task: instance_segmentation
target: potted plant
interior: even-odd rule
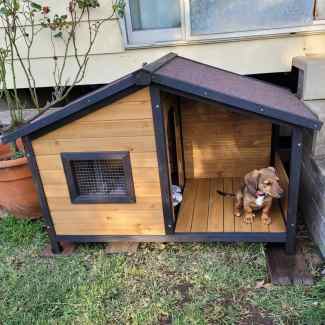
[[[10,112],[11,124],[2,127],[1,133],[11,131],[25,123],[29,123],[50,109],[66,100],[74,87],[82,81],[85,75],[90,54],[102,26],[105,22],[123,14],[125,4],[123,0],[114,0],[112,10],[109,16],[101,19],[93,20],[90,15],[90,11],[100,7],[98,0],[77,0],[67,1],[66,12],[62,14],[54,13],[49,6],[39,4],[29,0],[0,0],[0,26],[3,31],[4,44],[0,49],[0,95],[5,101]],[[22,143],[18,141],[7,146],[0,144],[0,205],[18,217],[39,218],[41,214],[36,189],[32,179],[31,171],[29,170]],[[32,58],[32,51],[39,38],[40,33],[48,32],[49,49],[51,47],[53,63],[47,72],[53,76],[54,87],[50,98],[42,105],[37,87],[38,83],[33,71]],[[21,97],[17,85],[17,71],[22,72],[28,86],[29,97],[33,107],[37,112],[31,119],[25,120],[25,114],[26,104]],[[86,24],[88,35],[82,34],[87,40],[87,47],[80,53],[77,40],[80,23]],[[77,69],[66,78],[67,59],[72,57]]]

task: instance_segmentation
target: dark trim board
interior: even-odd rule
[[[164,122],[163,107],[161,103],[160,91],[158,87],[152,86],[150,88],[151,101],[153,117],[155,136],[157,151],[158,166],[159,170],[161,193],[162,198],[165,227],[166,234],[171,234],[174,232],[175,224],[174,212],[173,208],[171,188],[170,180],[169,175],[169,168],[166,139],[166,131],[164,126]]]
[[[126,235],[98,236],[91,236],[57,235],[56,238],[59,241],[81,242],[85,243],[90,242],[101,242],[124,241],[147,242],[263,242],[285,243],[287,238],[286,233],[174,233],[176,234],[162,235],[143,235],[139,236],[133,235],[128,236]]]
[[[289,113],[290,112],[281,111],[268,106],[259,104],[225,94],[210,90],[197,85],[175,79],[157,74],[153,74],[152,78],[152,82],[158,85],[166,86],[170,88],[188,93],[217,102],[231,106],[264,116],[269,118],[273,118],[293,125],[305,127],[312,129],[320,129],[322,125],[321,121],[313,120]]]
[[[293,128],[292,133],[291,158],[290,156],[290,174],[289,179],[288,200],[287,223],[288,234],[288,238],[286,246],[286,250],[288,254],[294,254],[296,246],[296,233],[297,215],[298,207],[299,189],[301,168],[302,156],[303,143],[302,138],[302,130],[299,128]]]
[[[42,211],[44,220],[46,225],[46,229],[50,240],[52,250],[54,254],[58,254],[63,250],[59,242],[56,238],[55,228],[54,227],[51,216],[47,201],[38,167],[31,141],[28,137],[23,137],[22,139],[28,160],[29,166],[31,170],[32,174],[33,180],[37,188],[38,195],[40,204]]]

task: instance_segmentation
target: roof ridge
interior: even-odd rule
[[[162,57],[148,64],[146,62],[143,66],[142,69],[139,70],[136,76],[137,84],[137,85],[146,86],[150,84],[151,83],[152,75],[153,74],[160,69],[170,62],[178,56],[175,52],[170,52]]]
[[[143,66],[142,69],[147,72],[153,73],[161,68],[175,58],[179,56],[176,53],[172,52],[171,52],[166,55],[148,64],[146,62]]]

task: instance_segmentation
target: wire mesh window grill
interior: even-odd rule
[[[123,161],[122,159],[110,159],[106,160],[70,160],[73,177],[74,176],[77,189],[79,195],[118,196],[128,195],[128,188],[126,176]]]
[[[136,203],[130,156],[129,152],[125,151],[116,151],[112,152],[79,152],[72,153],[67,152],[61,153],[62,162],[70,195],[71,202],[75,204],[102,203]]]

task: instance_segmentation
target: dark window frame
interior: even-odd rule
[[[88,204],[111,203],[134,203],[136,202],[130,157],[130,153],[126,151],[111,151],[107,152],[67,152],[61,153],[61,158],[68,187],[71,201],[74,204]],[[79,161],[90,160],[122,160],[124,172],[126,177],[127,193],[126,195],[80,195],[78,191],[78,187],[71,165],[71,161]]]

